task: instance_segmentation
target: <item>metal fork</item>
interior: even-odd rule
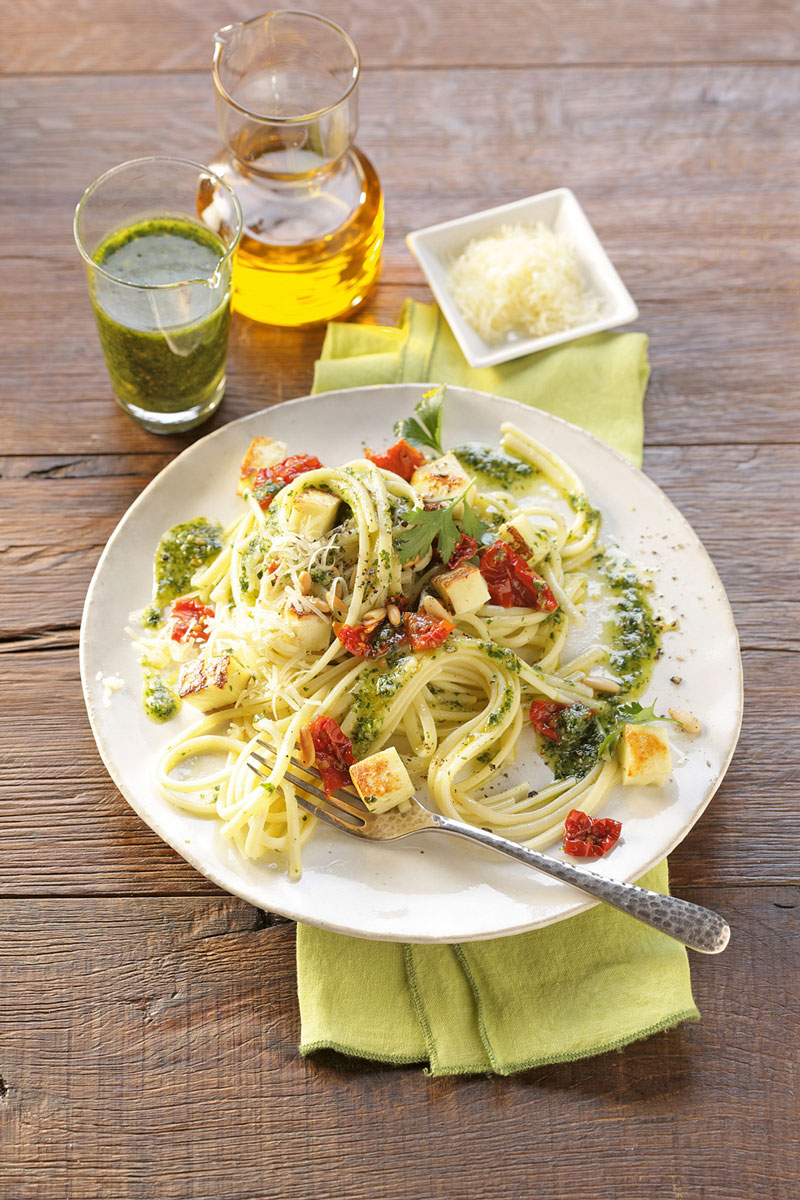
[[[582,867],[560,861],[483,829],[430,812],[413,798],[407,811],[390,810],[380,814],[368,811],[354,792],[339,789],[334,796],[327,796],[316,784],[320,773],[291,758],[292,771],[285,771],[285,778],[294,785],[300,806],[323,822],[346,833],[371,841],[392,841],[424,832],[446,832],[487,846],[572,886],[620,910],[697,951],[708,954],[721,953],[728,944],[731,929],[721,916],[693,903],[599,875]],[[269,759],[253,750],[247,765],[260,778],[272,768]],[[275,755],[271,747],[261,741],[256,744],[268,755]]]

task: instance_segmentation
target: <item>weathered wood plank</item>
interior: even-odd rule
[[[799,1165],[793,1097],[797,1082],[796,1045],[800,983],[795,955],[800,897],[796,889],[695,888],[691,898],[723,909],[734,926],[732,945],[720,960],[692,956],[694,991],[704,1019],[600,1059],[543,1068],[511,1079],[426,1079],[417,1067],[394,1069],[325,1055],[305,1062],[298,1057],[292,926],[265,928],[257,912],[230,897],[11,901],[4,904],[5,932],[0,945],[2,1055],[3,1194],[14,1200],[153,1200],[251,1200],[253,1196],[329,1200],[386,1197],[516,1200],[524,1195],[568,1196],[579,1178],[581,1200],[599,1200],[612,1194],[620,1200],[662,1200],[701,1195],[707,1200],[789,1199]],[[761,1087],[767,1061],[770,1087]]]
[[[668,7],[656,18],[634,0],[622,0],[611,7],[599,0],[564,5],[548,0],[533,7],[518,0],[509,0],[478,16],[468,1],[392,0],[381,7],[379,21],[369,0],[316,0],[315,11],[343,25],[359,46],[367,71],[395,66],[456,66],[649,62],[716,62],[730,60],[789,60],[800,57],[800,46],[792,6],[774,0],[754,6],[745,0],[712,0],[700,6]],[[253,17],[253,7],[238,0],[174,0],[158,9],[157,34],[153,10],[132,0],[118,0],[112,5],[91,2],[67,7],[48,0],[22,7],[7,34],[3,70],[8,73],[207,70],[211,64],[213,32],[224,24]]]
[[[75,651],[46,650],[0,656],[0,695],[4,699],[2,725],[6,749],[0,764],[0,830],[3,842],[3,868],[0,892],[9,895],[127,894],[216,891],[145,827],[117,792],[97,754],[85,715]],[[755,651],[744,654],[746,715],[741,741],[726,780],[697,828],[671,858],[677,886],[796,882],[800,877],[800,831],[798,827],[795,771],[793,767],[794,721],[787,705],[776,706],[776,697],[796,693],[796,654]]]
[[[15,642],[60,631],[74,640],[90,578],[103,547],[120,517],[169,456],[155,452],[142,455],[38,457],[0,460],[0,507],[9,515],[11,527],[0,546],[0,562],[6,574],[0,600],[0,639]],[[765,646],[765,629],[762,599],[766,591],[770,597],[769,645],[775,648],[798,647],[796,561],[799,536],[791,514],[800,511],[800,448],[796,444],[758,447],[728,446],[648,447],[645,467],[692,523],[718,567],[731,598],[745,647]],[[754,513],[758,522],[758,553],[742,554],[742,546],[752,541]]]

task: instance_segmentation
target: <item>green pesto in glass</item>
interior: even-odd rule
[[[220,278],[215,275],[226,253],[226,246],[212,231],[188,218],[164,216],[138,221],[110,234],[95,250],[92,260],[114,279],[92,272],[90,290],[101,344],[114,389],[122,401],[148,412],[177,413],[203,405],[224,382],[230,315],[230,263],[225,261]],[[168,284],[183,284],[179,287],[162,287]]]

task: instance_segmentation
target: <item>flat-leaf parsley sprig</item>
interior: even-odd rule
[[[415,408],[416,417],[411,417],[400,420],[394,426],[395,437],[402,438],[413,445],[434,450],[440,456],[444,454],[441,441],[442,408],[445,392],[445,384],[425,394]]]
[[[402,563],[408,563],[423,558],[428,552],[436,539],[439,552],[443,562],[447,564],[464,533],[480,543],[488,528],[476,515],[465,499],[473,481],[447,505],[433,509],[416,508],[404,514],[403,521],[407,528],[396,538],[396,547]],[[459,504],[463,504],[463,511],[456,522],[454,511]]]
[[[597,751],[598,758],[613,752],[625,724],[647,724],[657,722],[672,723],[682,727],[682,723],[674,718],[657,716],[654,708],[656,701],[646,708],[637,701],[631,701],[617,707],[614,714],[615,719],[613,724],[600,744]]]

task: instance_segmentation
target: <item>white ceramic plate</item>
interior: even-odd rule
[[[208,878],[258,907],[308,923],[364,937],[425,942],[462,941],[512,934],[553,923],[591,906],[593,902],[571,888],[458,839],[423,834],[395,845],[370,845],[320,826],[304,851],[302,881],[292,885],[277,863],[246,861],[219,834],[217,822],[188,815],[161,798],[152,782],[152,766],[171,729],[148,721],[142,710],[140,672],[126,629],[130,612],[149,602],[153,552],[165,528],[200,515],[229,522],[242,510],[234,491],[240,460],[251,438],[259,433],[286,440],[292,452],[314,453],[333,464],[352,458],[364,444],[387,445],[395,419],[410,413],[426,386],[407,384],[333,392],[286,403],[224,426],[187,449],[146,488],[116,528],[98,564],[86,601],[81,632],[81,671],[88,712],[101,756],[124,797],[153,830]],[[678,630],[664,635],[664,651],[648,691],[662,712],[676,702],[698,716],[704,727],[700,737],[671,734],[677,763],[666,788],[620,788],[609,797],[603,813],[623,821],[623,837],[608,857],[591,863],[597,871],[626,880],[636,880],[686,836],[719,785],[733,753],[741,721],[742,685],[738,640],[729,605],[716,570],[691,527],[657,487],[612,450],[579,428],[515,402],[452,386],[445,404],[444,445],[476,439],[497,444],[499,423],[510,419],[565,457],[583,478],[589,497],[604,513],[603,538],[617,540],[631,558],[654,576],[656,611],[679,620]],[[106,703],[100,675],[121,677],[126,685]],[[196,718],[186,705],[175,721],[189,724]]]

